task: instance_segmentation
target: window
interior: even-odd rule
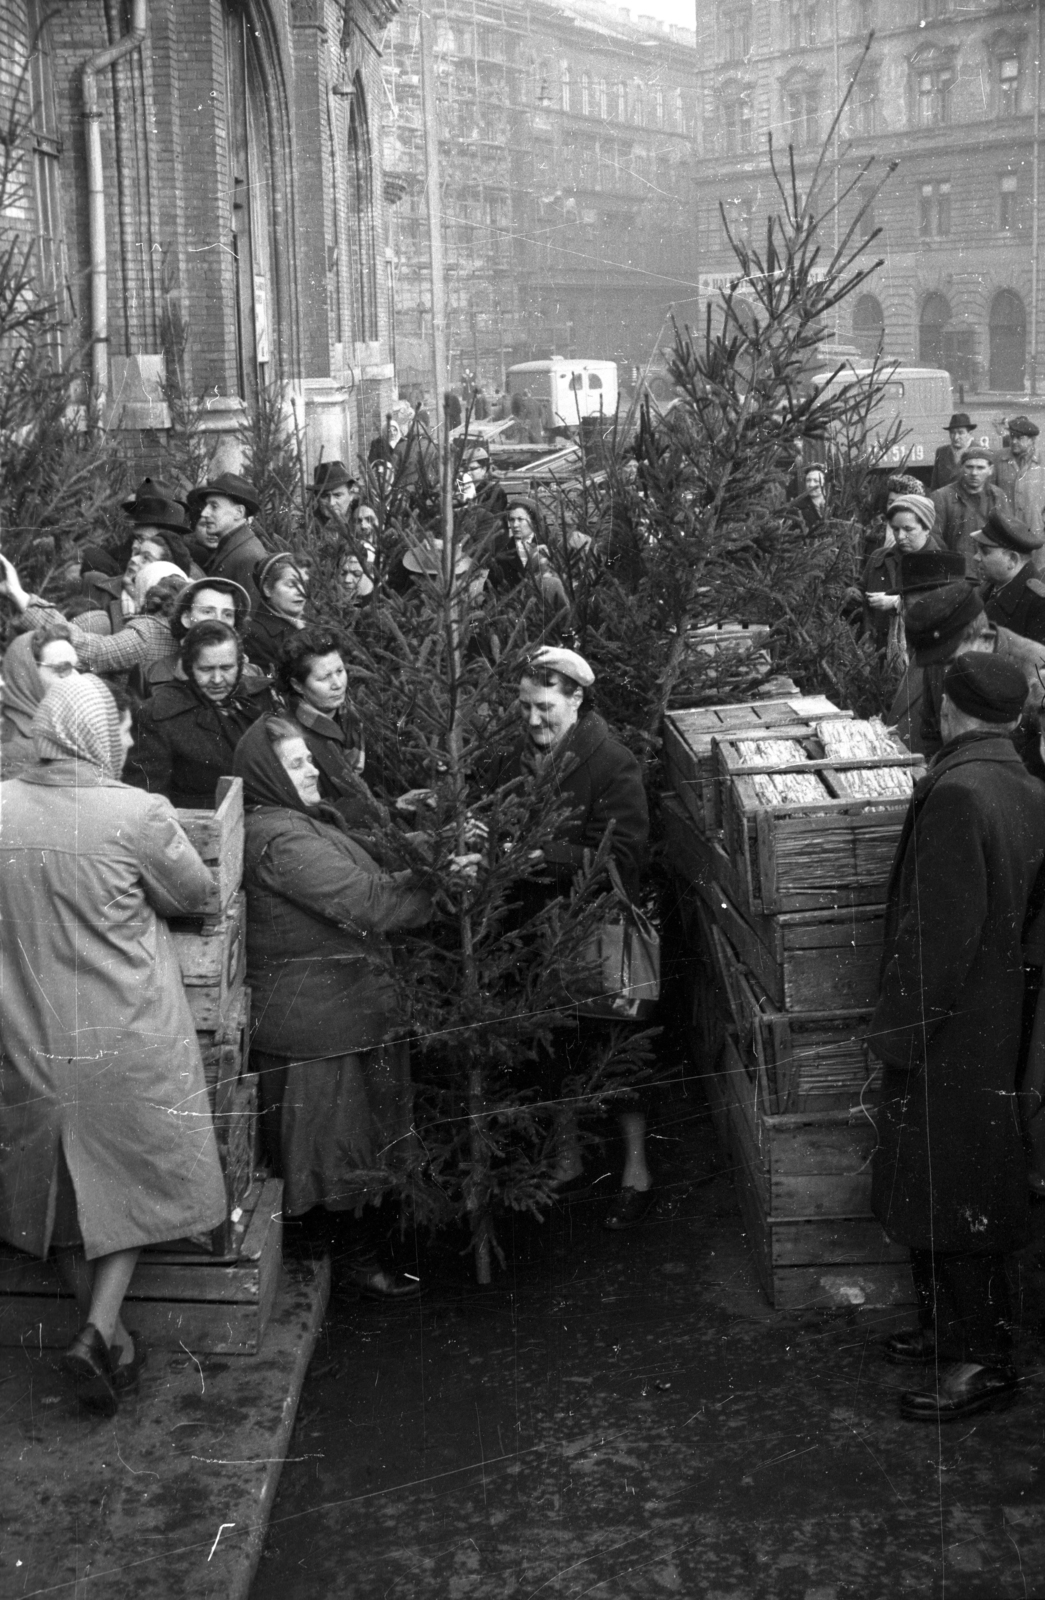
[[[790,142],[796,146],[817,146],[820,141],[820,100],[819,89],[814,86],[789,90],[786,95],[786,111],[789,130]]]
[[[948,180],[932,183],[922,183],[919,193],[919,230],[921,238],[946,237],[951,233],[951,185]]]
[[[604,80],[597,80],[594,86],[595,91],[596,115],[605,120],[608,114],[607,99],[607,86]]]
[[[744,0],[730,0],[719,9],[719,34],[722,62],[743,62],[751,51],[751,8]]]
[[[854,308],[852,331],[854,343],[865,360],[872,361],[881,353],[884,343],[884,316],[880,302],[874,295],[862,295]]]
[[[372,190],[373,172],[363,84],[357,76],[349,117],[348,146],[348,233],[354,288],[356,339],[371,341],[378,339],[377,281],[373,199]]]
[[[1001,116],[1016,115],[1020,109],[1020,64],[1019,57],[1015,55],[1007,55],[998,60],[998,111]]]
[[[244,10],[230,6],[226,13],[226,61],[229,122],[227,146],[228,182],[231,217],[230,251],[235,265],[235,346],[239,395],[247,397],[269,378],[279,348],[274,349],[277,320],[275,316],[281,255],[278,242],[272,165],[273,145],[269,103],[257,37]],[[360,329],[359,338],[370,337]]]
[[[640,127],[644,125],[644,95],[643,86],[638,79],[632,81],[631,91],[630,112],[631,122]]]
[[[944,124],[950,122],[951,100],[951,91],[954,81],[953,67],[947,65],[917,71],[915,83],[915,124],[921,128]]]
[[[860,216],[860,232],[862,237],[867,238],[874,232],[877,226],[876,215],[876,193],[874,185],[861,185],[857,191],[857,203]]]
[[[1018,186],[1018,178],[1016,174],[1003,174],[999,180],[999,230],[1009,232],[1019,231],[1020,223],[1018,204],[1019,199]]]
[[[64,244],[59,161],[61,149],[54,95],[49,34],[42,2],[33,0],[27,14],[29,36],[35,46],[29,65],[30,109],[29,127],[32,155],[33,196],[35,203],[35,238],[38,287],[43,297],[55,304],[60,314],[66,311]],[[60,343],[56,332],[54,356],[60,358]]]
[[[589,73],[583,73],[581,81],[581,111],[584,116],[590,115],[591,111],[591,81]]]
[[[865,70],[856,79],[850,102],[849,110],[850,132],[852,136],[870,136],[879,131],[879,79],[876,71],[869,71]]]
[[[560,72],[561,100],[561,109],[568,114],[571,109],[571,83],[570,68],[568,62],[562,62]]]
[[[793,50],[817,45],[819,41],[819,21],[817,0],[788,0],[789,47]]]
[[[675,127],[680,132],[686,132],[684,111],[683,94],[681,87],[675,90]]]
[[[663,126],[664,120],[664,101],[663,88],[658,85],[654,91],[654,115],[656,126]]]
[[[1024,389],[1026,358],[1026,315],[1023,301],[1017,294],[1006,290],[997,294],[992,302],[989,320],[989,385],[991,389],[1018,393]]]
[[[723,100],[721,104],[721,133],[723,153],[729,155],[750,153],[753,147],[753,124],[751,98],[744,93]]]
[[[617,82],[615,98],[616,109],[615,114],[618,121],[625,121],[627,116],[626,97],[626,87],[624,81],[621,80]]]
[[[729,234],[734,240],[744,243],[750,242],[753,219],[753,200],[749,197],[736,197],[723,202],[720,214],[723,224],[724,236],[729,243]]]

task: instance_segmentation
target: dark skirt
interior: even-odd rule
[[[252,1050],[250,1067],[258,1073],[264,1140],[277,1175],[284,1180],[284,1214],[297,1217],[317,1206],[332,1210],[361,1210],[366,1203],[377,1204],[394,1188],[397,1175],[403,1170],[414,1147],[409,1051],[406,1043],[397,1042],[358,1052],[300,1062]]]

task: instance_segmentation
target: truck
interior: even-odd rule
[[[540,404],[545,431],[549,436],[578,433],[585,418],[614,417],[618,401],[618,375],[616,362],[591,359],[553,357],[514,365],[506,373],[507,392],[511,396],[525,397]]]
[[[937,448],[947,440],[946,425],[954,408],[951,374],[943,369],[895,364],[880,370],[886,384],[870,418],[869,441],[875,467],[882,471],[907,472],[928,484]],[[859,359],[845,359],[836,373],[834,367],[813,375],[811,382],[824,390],[840,389],[855,379],[871,376],[872,366]],[[901,429],[899,441],[884,448],[880,441],[887,441],[898,421]],[[990,442],[985,432],[983,444]]]

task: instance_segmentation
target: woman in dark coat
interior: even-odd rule
[[[922,1318],[921,1331],[894,1336],[885,1349],[896,1360],[983,1361],[1005,1321],[1003,1255],[1022,1244],[1027,1226],[1027,1177],[1014,1092],[1024,990],[1022,935],[1029,894],[1045,854],[1045,788],[1023,768],[1010,738],[1027,690],[1018,669],[987,654],[969,653],[956,659],[944,679],[944,747],[914,791],[889,885],[880,997],[871,1025],[870,1047],[884,1064],[872,1191],[872,1208],[891,1238],[910,1246]]]
[[[543,884],[520,896],[524,913],[536,913],[538,896],[546,900],[570,894],[573,877],[598,848],[612,823],[610,850],[629,898],[637,899],[649,832],[648,804],[637,758],[614,738],[606,722],[591,707],[589,692],[595,677],[590,665],[575,652],[545,645],[532,656],[521,676],[519,702],[527,732],[514,748],[494,758],[483,776],[493,789],[529,773],[546,776],[567,814],[558,839],[543,849],[548,872]],[[655,1201],[645,1150],[646,1111],[633,1107],[619,1114],[625,1145],[625,1164],[621,1192],[603,1223],[614,1230],[638,1223]],[[564,1112],[558,1120],[562,1156],[560,1181],[569,1182],[581,1172],[572,1119]],[[582,1029],[582,1048],[599,1024],[593,1022]],[[557,1067],[564,1071],[566,1050],[559,1049]]]
[[[244,657],[242,643],[233,629],[220,621],[203,621],[192,626],[182,642],[179,660],[181,676],[158,686],[150,699],[138,707],[134,715],[134,743],[124,772],[125,782],[153,793],[166,795],[177,808],[213,808],[218,778],[232,774],[234,752],[241,737],[258,717],[275,709],[272,693],[265,683],[243,678]]]
[[[307,576],[291,553],[281,552],[258,561],[253,570],[253,580],[259,599],[244,632],[244,646],[248,659],[264,671],[269,678],[274,679],[284,644],[305,627]]]
[[[307,629],[286,641],[280,662],[278,679],[293,719],[298,722],[319,773],[320,798],[334,805],[353,828],[388,822],[387,809],[376,800],[363,776],[366,756],[363,726],[348,695],[348,677],[342,643],[333,633]]]
[[[236,751],[235,773],[243,778],[247,813],[244,882],[247,898],[248,981],[252,990],[252,1068],[258,1072],[267,1143],[284,1180],[284,1213],[299,1218],[314,1208],[359,1214],[367,1204],[378,1204],[390,1191],[410,1149],[412,1104],[407,1044],[395,1036],[400,1024],[386,934],[428,922],[432,902],[408,872],[384,873],[333,808],[321,802],[317,772],[297,724],[273,716],[256,723]],[[357,1253],[352,1275],[362,1291],[388,1298],[416,1292],[416,1283],[386,1268],[374,1255]]]

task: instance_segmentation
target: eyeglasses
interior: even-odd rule
[[[54,675],[63,678],[76,673],[77,668],[75,663],[67,662],[63,662],[51,665],[43,663],[45,670]]]

